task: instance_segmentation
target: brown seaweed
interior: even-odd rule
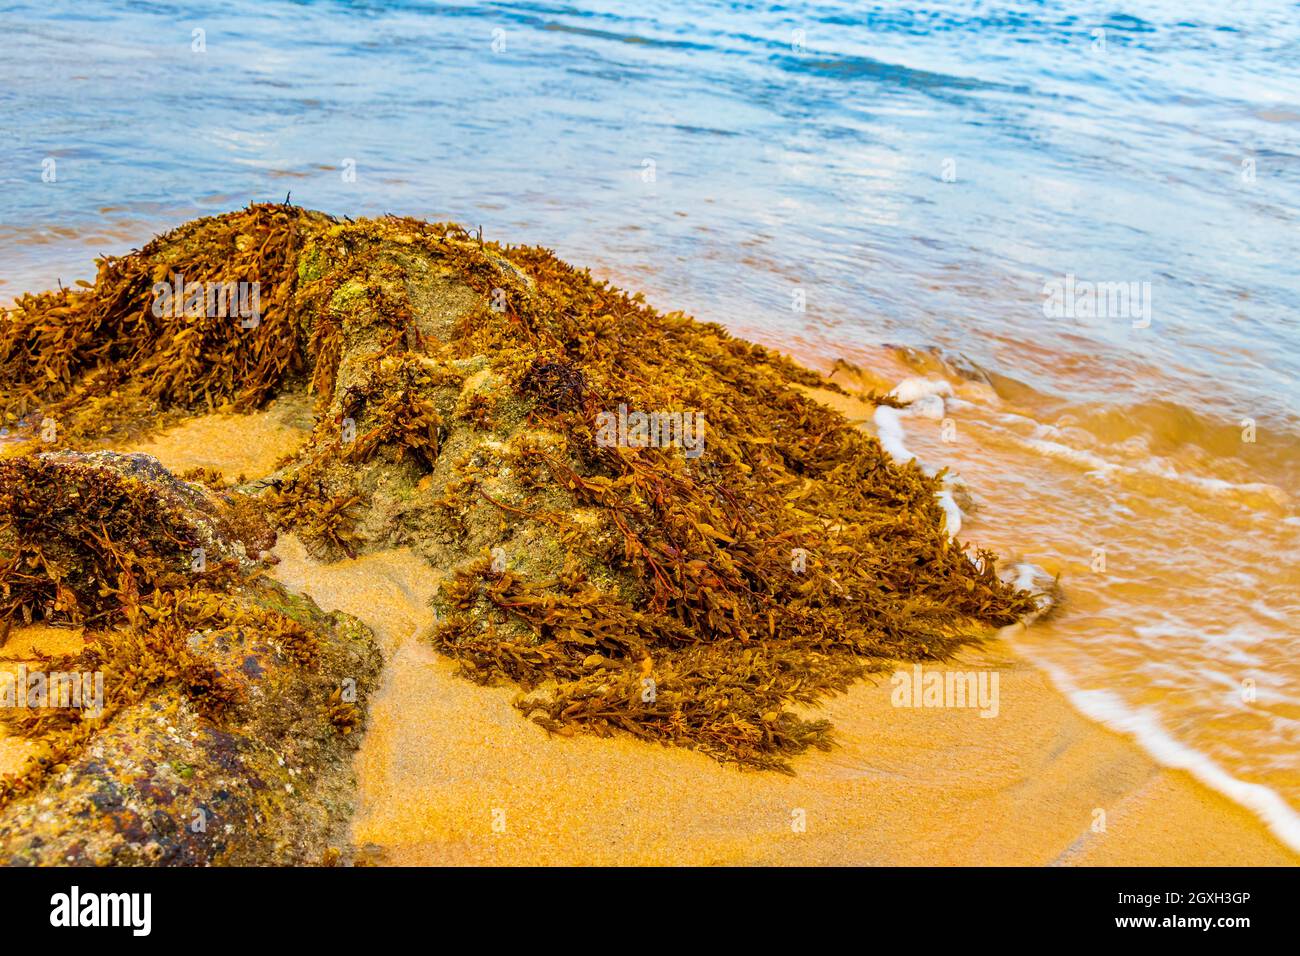
[[[283,659],[308,670],[317,664],[317,638],[300,623],[253,598],[260,569],[249,557],[274,541],[263,520],[247,512],[241,500],[223,497],[173,478],[145,455],[54,453],[0,460],[0,613],[5,621],[83,626],[89,636],[83,652],[45,659],[46,670],[102,674],[106,691],[101,712],[54,706],[0,711],[0,722],[12,733],[41,743],[23,773],[0,782],[0,805],[38,786],[49,771],[66,764],[80,747],[119,713],[165,685],[174,686],[202,714],[215,719],[241,695],[239,689],[190,643],[191,634],[229,630],[254,632]]]
[[[552,732],[622,733],[690,747],[749,766],[788,769],[788,757],[830,743],[829,725],[798,712],[895,660],[936,659],[1033,610],[1033,598],[998,580],[994,556],[947,539],[937,501],[938,480],[886,456],[876,439],[802,393],[798,386],[835,387],[781,355],[678,313],[662,313],[540,249],[487,243],[455,226],[395,217],[343,222],[279,205],[192,222],[126,258],[103,261],[93,287],[24,297],[8,315],[0,345],[0,403],[9,417],[55,416],[69,444],[141,427],[112,409],[256,407],[284,388],[304,388],[317,395],[317,428],[258,500],[280,527],[298,531],[321,556],[353,556],[368,548],[410,544],[449,574],[435,601],[440,621],[429,638],[475,681],[511,680],[522,687],[519,709]],[[145,300],[149,281],[180,269],[218,279],[255,275],[271,292],[266,318],[256,331],[201,320],[195,328],[154,319]],[[601,418],[619,409],[689,412],[707,424],[703,453],[694,458],[672,443],[641,447],[600,441]],[[11,610],[39,602],[58,607],[57,583],[28,594],[14,564]]]

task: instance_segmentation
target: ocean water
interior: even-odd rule
[[[971,496],[961,535],[1060,574],[1067,599],[1055,616],[1014,639],[1088,712],[1251,808],[1285,840],[1300,847],[1300,408],[1300,8],[1281,0],[1228,4],[1194,0],[968,3],[566,3],[250,2],[191,4],[0,2],[0,300],[93,275],[93,256],[124,253],[178,222],[256,201],[283,200],[352,216],[390,212],[481,226],[487,237],[547,246],[669,309],[681,309],[825,368],[841,356],[887,377],[941,379],[954,387],[938,418],[904,416],[908,450],[959,472]],[[1088,283],[1104,283],[1100,310],[1087,309]]]

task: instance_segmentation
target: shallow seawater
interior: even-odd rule
[[[1035,564],[1060,580],[1063,601],[1052,615],[1007,638],[1015,649],[1045,669],[1085,715],[1132,736],[1160,762],[1185,770],[1258,814],[1290,847],[1300,846],[1300,768],[1296,760],[1300,713],[1300,667],[1296,664],[1300,552],[1294,492],[1285,490],[1277,473],[1230,455],[1216,455],[1167,423],[1162,432],[1135,432],[1134,424],[1091,402],[1070,406],[998,377],[980,380],[932,356],[868,350],[858,360],[885,381],[949,383],[941,418],[908,412],[903,418],[905,447],[929,468],[943,468],[969,492],[959,537],[1015,563]]]
[[[907,417],[907,446],[928,462],[958,469],[980,507],[965,516],[962,536],[1060,572],[1067,603],[1016,643],[1058,677],[1086,712],[1134,734],[1161,760],[1196,764],[1202,777],[1294,837],[1300,801],[1300,515],[1300,415],[1295,402],[1300,353],[1300,22],[1291,3],[951,3],[655,4],[387,3],[79,4],[52,0],[0,6],[0,300],[93,275],[93,256],[127,252],[168,226],[256,201],[283,199],[349,216],[395,213],[459,221],[496,239],[545,245],[669,309],[681,309],[825,368],[841,356],[878,371],[888,385],[908,375],[946,379],[957,389],[941,421]],[[1128,309],[1045,311],[1045,283],[1138,283]],[[946,360],[902,361],[894,345],[937,349]]]

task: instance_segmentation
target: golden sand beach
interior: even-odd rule
[[[603,865],[786,864],[816,865],[1283,864],[1300,862],[1249,814],[1181,772],[1162,769],[1131,742],[1080,717],[1040,672],[1014,655],[1005,641],[995,639],[954,666],[999,669],[1002,712],[990,720],[969,709],[912,710],[892,707],[889,683],[858,685],[823,709],[836,726],[837,749],[798,757],[794,776],[735,769],[698,754],[624,738],[554,737],[519,717],[510,688],[483,688],[455,676],[453,666],[417,638],[433,621],[424,604],[435,576],[413,554],[397,552],[322,567],[289,538],[278,546],[280,580],[309,592],[323,607],[344,609],[376,627],[388,653],[386,673],[357,762],[360,791],[353,840],[380,848],[379,860],[396,864]],[[1105,833],[1092,830],[1097,809],[1106,811]]]
[[[948,665],[963,670],[995,667],[1000,681],[999,716],[986,720],[975,709],[911,709],[892,706],[889,680],[858,684],[821,710],[835,724],[836,749],[797,757],[793,776],[723,766],[698,753],[618,737],[550,736],[511,706],[516,689],[481,687],[454,675],[455,666],[420,639],[433,620],[427,604],[439,574],[408,550],[388,551],[323,565],[311,559],[296,538],[283,535],[276,547],[278,579],[312,596],[325,610],[346,610],[374,628],[387,657],[381,690],[369,704],[366,734],[355,762],[359,788],[351,838],[374,862],[396,864],[536,864],[1076,865],[1295,865],[1300,859],[1276,840],[1254,816],[1180,771],[1162,768],[1132,741],[1082,718],[1042,673],[1013,651],[1016,627]],[[197,418],[125,451],[147,451],[172,470],[215,466],[228,476],[257,477],[305,434],[305,422],[282,406],[245,416],[219,415]],[[45,627],[36,633],[16,628],[5,650],[12,656],[64,647],[73,632]],[[5,770],[21,756],[22,747],[6,739],[0,745]]]

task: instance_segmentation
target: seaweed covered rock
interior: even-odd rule
[[[0,783],[0,861],[11,864],[229,864],[319,862],[343,838],[353,786],[351,758],[364,700],[375,684],[381,660],[369,630],[344,614],[328,614],[266,577],[257,559],[275,535],[245,500],[178,480],[148,456],[63,452],[0,461],[0,586],[4,590],[6,626],[36,621],[85,627],[81,653],[43,657],[32,665],[41,675],[39,696],[25,685],[0,718],[8,731],[37,744],[24,770]],[[82,700],[55,699],[56,675],[75,675]]]
[[[428,638],[474,680],[518,683],[520,710],[553,732],[619,732],[700,749],[721,760],[788,770],[789,756],[830,742],[828,725],[798,710],[894,661],[939,658],[1034,609],[1032,596],[998,580],[991,553],[971,553],[944,533],[939,479],[891,461],[874,438],[801,392],[802,386],[836,387],[785,358],[679,313],[665,314],[538,249],[487,243],[457,227],[397,217],[342,222],[284,205],[257,207],[189,224],[132,255],[103,262],[93,287],[23,298],[10,314],[0,346],[0,408],[12,422],[50,423],[65,444],[134,427],[116,409],[152,402],[162,408],[253,407],[279,390],[303,388],[316,397],[317,422],[311,438],[289,457],[258,500],[277,525],[300,533],[318,555],[341,558],[374,548],[408,544],[449,574],[435,601],[439,622]],[[157,316],[146,291],[163,276],[181,274],[268,284],[276,337],[226,318]],[[56,343],[61,324],[80,357],[42,378],[27,369]]]
[[[177,419],[190,409],[228,406],[242,411],[258,407],[306,362],[294,301],[297,259],[304,235],[329,224],[327,218],[289,207],[258,206],[246,213],[195,221],[157,238],[129,257],[100,259],[96,283],[19,297],[0,327],[0,409],[7,425],[45,426],[44,442],[79,447],[102,435],[120,435]]]
[[[110,623],[153,590],[192,582],[192,571],[205,569],[207,562],[245,564],[274,543],[274,532],[237,498],[176,479],[152,457],[103,453],[53,453],[0,460],[0,621],[31,623],[35,618],[81,624],[90,618]]]

